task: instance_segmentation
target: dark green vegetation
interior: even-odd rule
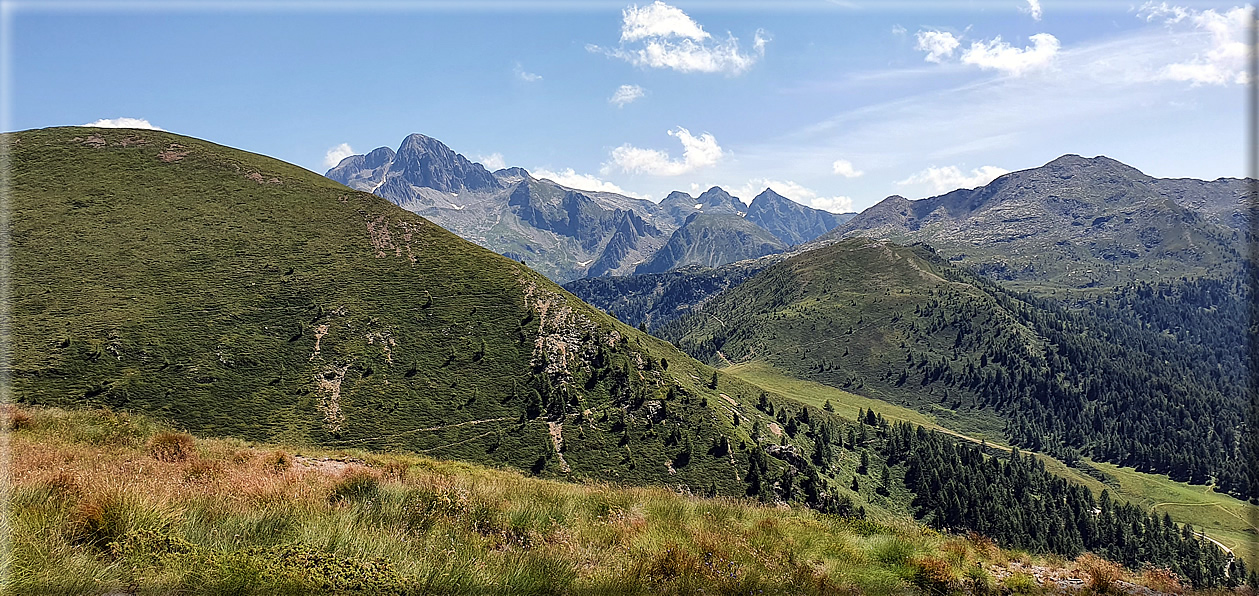
[[[949,260],[966,266],[992,279],[1010,282],[1012,287],[1042,293],[1058,289],[1091,291],[1125,284],[1210,275],[1227,275],[1235,271],[1249,238],[1248,226],[1254,215],[1247,180],[1221,179],[1211,182],[1187,179],[1158,179],[1104,156],[1088,158],[1067,154],[1041,167],[1007,174],[982,187],[913,201],[897,196],[890,197],[822,237],[822,241],[859,236],[892,240],[904,244],[924,241]]]
[[[863,412],[856,421],[770,393],[699,363],[673,348],[580,302],[520,263],[486,251],[389,202],[271,159],[164,132],[65,128],[7,134],[15,167],[11,220],[14,332],[11,379],[19,403],[100,407],[146,412],[201,435],[341,448],[400,451],[509,466],[535,475],[624,484],[666,484],[684,492],[806,505],[820,512],[884,522],[931,513],[913,504],[923,489],[904,480],[907,467],[879,449],[888,429],[880,416]],[[1049,432],[1044,448],[1070,454],[1078,437],[1044,425],[1067,409],[1052,401],[1035,410],[1037,390],[1072,390],[1078,363],[1060,350],[1091,349],[1107,361],[1112,343],[1071,345],[1074,319],[1028,298],[1001,292],[935,258],[928,251],[861,240],[798,257],[769,268],[699,311],[720,323],[721,336],[687,337],[719,362],[754,355],[744,338],[788,320],[784,339],[807,350],[789,355],[769,338],[757,339],[761,355],[786,371],[793,360],[824,378],[899,396],[894,372],[921,382],[919,406],[942,397],[942,411],[961,408],[981,427],[1000,428],[1003,414],[1026,405]],[[147,534],[128,552],[128,532],[100,534],[120,519],[153,513],[106,495],[89,510],[54,510],[49,516],[78,515],[72,534],[125,558],[154,550]],[[239,559],[206,557],[208,568],[277,560],[279,567],[257,573],[284,576],[306,563],[354,575],[376,559],[267,544]],[[319,507],[390,502],[404,514],[416,495],[359,476],[329,488]],[[839,359],[818,344],[828,342],[895,358],[865,372],[826,378]],[[166,463],[197,461],[189,438],[146,436],[148,455]],[[859,342],[807,328],[826,309],[848,322]],[[1123,385],[1102,385],[1097,408],[1108,405],[1118,390],[1147,391],[1148,379],[1136,374]],[[502,511],[462,529],[509,539]],[[1198,408],[1231,406],[1206,390],[1173,402]],[[559,540],[540,518],[522,532],[533,540]],[[216,475],[214,466],[176,470],[186,484]],[[371,518],[371,510],[332,513],[326,526]],[[1074,554],[1075,543],[1030,542],[1027,549]],[[898,329],[912,349],[896,353],[881,329]],[[1214,463],[1199,450],[1187,450],[1188,473]],[[1058,522],[1051,516],[1026,521],[1042,536]],[[673,325],[696,333],[714,330],[690,317]],[[1048,350],[1051,328],[1066,334],[1037,360],[1027,347]],[[1189,365],[1173,358],[1162,379]],[[156,539],[182,557],[186,544]],[[754,287],[746,305],[725,302]],[[848,260],[834,251],[876,251]],[[1016,436],[1022,420],[1008,417],[1009,436]],[[284,486],[264,498],[283,503]],[[1153,332],[1134,327],[1136,341]]]
[[[926,410],[949,427],[976,434],[1001,435],[1015,445],[1048,452],[1070,463],[1082,454],[1199,484],[1221,478],[1220,488],[1242,498],[1255,497],[1253,477],[1248,479],[1246,433],[1247,378],[1239,362],[1182,347],[1173,336],[1124,318],[1107,318],[1084,311],[1069,311],[1050,301],[1007,291],[968,271],[948,264],[924,246],[908,247],[857,238],[799,255],[773,266],[708,302],[703,308],[656,331],[692,354],[716,364],[760,360],[792,375]]]
[[[1190,526],[1177,526],[1168,515],[1150,514],[1133,505],[1115,502],[1105,490],[1097,500],[1087,488],[1069,483],[1045,471],[1043,462],[1014,450],[1006,457],[987,457],[978,446],[961,444],[907,423],[897,423],[879,433],[886,438],[883,449],[889,463],[904,463],[904,482],[916,495],[914,502],[916,515],[936,527],[975,531],[1008,545],[1075,556],[1085,549],[1137,569],[1142,563],[1168,568],[1198,587],[1235,586],[1248,578],[1245,564],[1197,534]]]
[[[716,390],[706,386],[712,371],[661,342],[590,308],[519,263],[486,251],[376,196],[353,191],[294,165],[164,132],[62,128],[9,134],[15,171],[11,206],[13,342],[11,371],[15,398],[22,403],[110,407],[154,414],[198,434],[308,444],[399,450],[512,466],[544,475],[607,479],[636,484],[663,482],[726,494],[744,494],[748,451],[708,455],[707,447],[722,440],[740,446],[749,430],[731,423],[736,411],[718,393],[742,403],[758,394],[751,386],[733,379]],[[771,457],[769,470],[777,475],[786,465]]]
[[[787,248],[786,244],[764,229],[738,215],[725,214],[694,213],[687,217],[682,226],[676,230],[662,248],[653,255],[651,259],[635,268],[635,274],[658,273],[689,265],[698,265],[712,267],[780,252]]]
[[[689,266],[661,273],[626,276],[591,277],[569,282],[563,287],[587,303],[615,316],[620,320],[634,326],[643,324],[650,328],[662,325],[694,310],[708,300],[724,291],[741,283],[778,259],[771,257],[730,263],[716,268],[697,266]]]

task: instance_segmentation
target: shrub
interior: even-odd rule
[[[3,416],[6,428],[15,431],[30,427],[31,419],[30,415],[14,406],[10,405],[4,408]]]
[[[928,555],[915,558],[911,561],[914,571],[912,578],[913,583],[921,588],[928,594],[948,594],[959,587],[960,583],[952,567],[947,560],[937,557]]]
[[[1005,578],[1004,583],[1005,587],[1013,594],[1040,594],[1045,592],[1032,576],[1026,573],[1020,572],[1016,572]]]
[[[112,495],[99,495],[79,503],[70,513],[67,523],[67,533],[73,542],[95,546],[99,548],[106,548],[109,543],[119,540],[127,530],[126,516],[123,510],[123,504],[120,499]]]
[[[988,594],[992,592],[994,587],[992,577],[984,568],[981,564],[977,563],[967,568],[965,575],[965,582],[964,589],[968,594],[983,595]]]
[[[907,562],[913,556],[915,549],[914,545],[908,541],[897,536],[887,536],[873,548],[872,553],[873,558],[878,561],[888,565],[898,565]]]
[[[403,461],[392,460],[385,462],[382,466],[382,474],[385,479],[395,480],[399,482],[405,482],[407,478],[410,465]]]
[[[974,532],[969,532],[967,538],[977,554],[982,559],[1001,564],[1006,563],[1005,558],[1001,556],[1001,551],[994,541],[990,537]]]
[[[331,502],[356,502],[374,499],[379,494],[379,480],[371,471],[364,469],[357,469],[346,472],[333,487],[330,497]]]
[[[277,473],[286,471],[291,467],[293,460],[291,456],[286,452],[279,450],[275,450],[266,454],[263,458],[263,465],[266,470]]]
[[[1144,585],[1158,592],[1169,594],[1184,594],[1187,590],[1175,573],[1165,568],[1155,568],[1151,567],[1144,570],[1141,578]]]
[[[1085,553],[1076,559],[1076,567],[1085,579],[1086,585],[1093,594],[1113,594],[1119,591],[1118,582],[1122,575],[1122,570],[1117,564],[1101,558],[1091,553]]]
[[[179,462],[187,460],[195,455],[194,441],[192,436],[186,433],[160,432],[151,439],[148,446],[148,450],[151,456],[159,461],[172,462]]]
[[[191,462],[185,470],[184,475],[184,480],[191,482],[202,481],[211,479],[216,476],[222,471],[222,467],[218,462],[208,461],[198,459]]]

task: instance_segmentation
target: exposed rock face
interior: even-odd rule
[[[635,274],[657,273],[689,265],[702,265],[711,267],[780,252],[787,246],[767,231],[737,215],[693,213],[678,230],[674,232],[665,246],[648,261],[636,268]]]
[[[855,216],[855,213],[837,214],[805,206],[790,200],[768,188],[754,198],[747,210],[746,219],[769,231],[780,240],[789,245],[797,245],[814,239]]]
[[[325,175],[330,178],[357,190],[372,192],[383,182],[395,156],[395,152],[387,147],[381,147],[365,155],[355,155],[345,158],[335,167]]]
[[[521,167],[504,168],[492,173],[436,140],[418,133],[406,137],[396,152],[383,146],[365,155],[350,156],[327,173],[328,177],[360,190],[372,192],[425,217],[471,241],[526,263],[559,282],[584,277],[594,263],[599,274],[626,272],[660,248],[667,234],[658,225],[671,232],[678,225],[664,217],[657,226],[652,223],[660,209],[652,202],[613,194],[580,191],[535,178]],[[633,212],[635,220],[626,225],[626,214]]]
[[[574,189],[532,175],[523,168],[503,168],[492,173],[429,136],[409,135],[395,151],[385,147],[343,159],[326,176],[354,188],[379,195],[491,250],[524,262],[557,282],[588,276],[625,275],[656,256],[669,238],[693,213],[724,214],[739,220],[719,242],[707,242],[709,256],[699,257],[699,248],[686,248],[686,234],[672,250],[673,257],[662,257],[660,263],[681,262],[723,263],[779,250],[777,238],[765,241],[768,234],[739,217],[749,208],[717,185],[695,198],[683,192],[672,193],[660,204],[616,194]],[[740,242],[749,242],[748,246],[734,246]]]
[[[675,191],[669,194],[660,204],[661,209],[667,214],[680,222],[690,215],[697,212],[710,213],[724,213],[740,215],[746,213],[747,207],[738,198],[731,195],[719,187],[714,186],[697,197],[692,197],[687,193],[680,191]]]

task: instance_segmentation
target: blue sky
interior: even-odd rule
[[[1063,154],[1108,155],[1156,176],[1206,178],[1245,176],[1246,12],[1235,3],[1168,3],[981,1],[946,3],[886,2],[710,2],[456,3],[388,1],[359,4],[300,2],[51,2],[4,2],[6,89],[3,129],[13,130],[133,118],[157,127],[272,156],[322,173],[337,155],[396,145],[410,132],[424,133],[489,166],[519,166],[577,188],[616,190],[659,201],[671,190],[699,191],[718,184],[748,201],[766,185],[802,203],[837,211],[864,209],[892,193],[917,198],[984,183],[1002,172],[1039,166]]]

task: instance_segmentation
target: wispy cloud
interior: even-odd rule
[[[1029,13],[1032,18],[1037,21],[1040,21],[1043,15],[1042,8],[1039,0],[1027,0],[1028,7],[1022,10]]]
[[[486,168],[492,171],[498,170],[507,167],[502,153],[495,152],[488,155],[482,155],[474,156],[475,161],[481,164]]]
[[[645,149],[626,144],[616,148],[611,153],[611,162],[604,165],[605,174],[615,166],[625,173],[643,173],[659,176],[677,176],[716,164],[723,156],[723,151],[712,134],[706,132],[698,136],[694,136],[686,129],[680,126],[666,133],[677,138],[683,146],[683,156],[681,160],[673,160],[667,152],[651,149]]]
[[[344,159],[355,154],[350,145],[346,143],[342,143],[327,150],[324,157],[324,166],[328,168],[332,168],[336,166]]]
[[[724,40],[717,40],[697,22],[680,9],[658,0],[649,5],[642,7],[634,5],[624,10],[619,45],[614,48],[603,48],[593,44],[586,46],[589,51],[602,52],[641,67],[671,69],[681,72],[723,73],[729,75],[737,75],[746,71],[762,57],[769,38],[763,31],[757,30],[754,36],[751,52],[745,53],[740,50],[738,38],[729,33]]]
[[[974,188],[986,184],[1009,171],[995,166],[983,166],[971,170],[970,175],[966,175],[957,166],[946,166],[944,167],[931,167],[916,173],[905,179],[895,182],[900,186],[927,184],[934,192],[941,193],[961,188]]]
[[[548,179],[563,186],[575,189],[598,192],[609,192],[642,199],[649,199],[648,197],[628,191],[613,183],[601,179],[593,175],[576,173],[571,167],[556,171],[545,168],[536,168],[529,173],[537,179]]]
[[[163,130],[144,119],[122,117],[111,119],[102,119],[89,123],[79,126],[105,128],[128,128],[158,130]]]
[[[847,178],[854,178],[862,176],[864,172],[855,169],[852,163],[846,160],[840,159],[832,163],[833,172]]]
[[[642,87],[630,84],[626,84],[619,87],[609,99],[608,101],[619,108],[636,100],[643,97],[645,93]]]
[[[892,34],[898,36],[903,36],[907,34],[907,29],[899,24],[894,24],[891,30]]]
[[[1200,11],[1178,6],[1170,6],[1165,2],[1157,4],[1148,1],[1137,14],[1149,21],[1160,19],[1173,31],[1189,29],[1194,32],[1193,55],[1183,60],[1165,65],[1158,73],[1158,78],[1201,85],[1248,84],[1247,63],[1253,50],[1248,43],[1248,28],[1252,20],[1252,8],[1237,6],[1220,13],[1211,9]]]
[[[516,62],[513,69],[513,72],[516,77],[525,82],[531,83],[541,81],[543,77],[535,73],[529,72],[525,70],[520,62]]]

